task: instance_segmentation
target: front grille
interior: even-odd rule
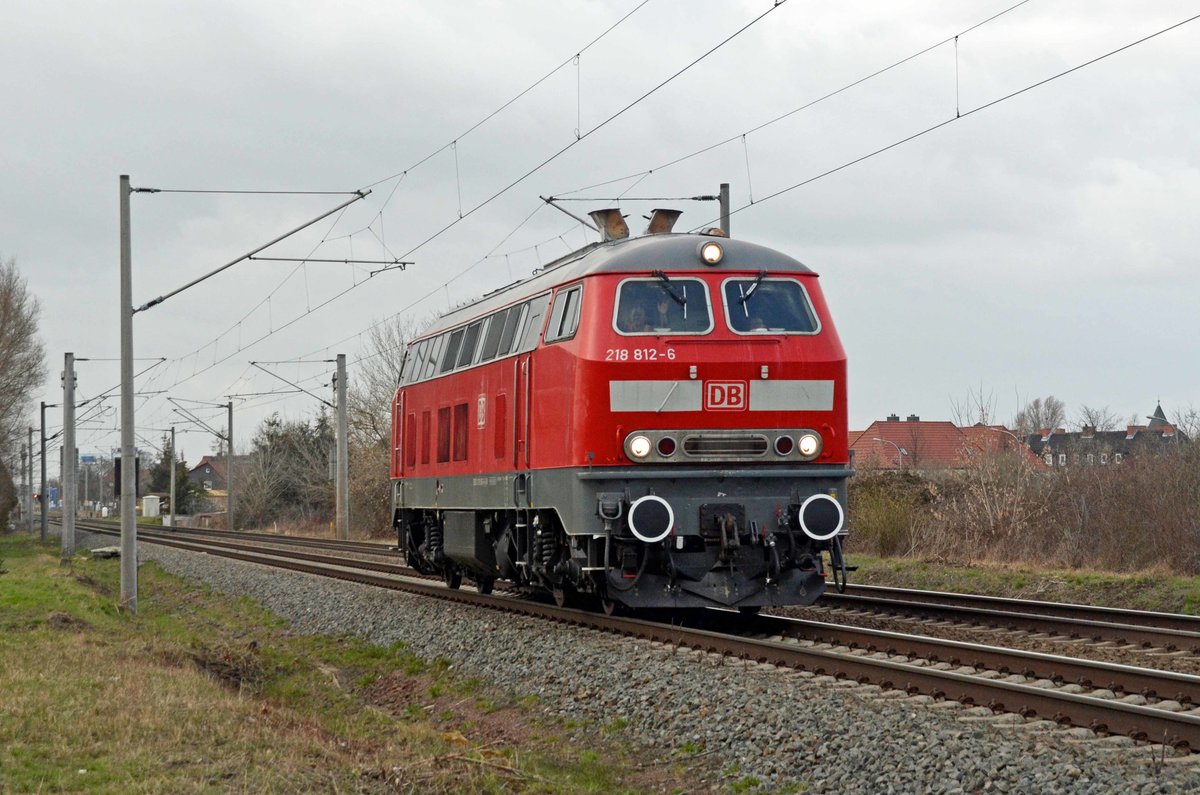
[[[725,458],[732,459],[764,456],[768,452],[769,444],[767,437],[755,434],[694,434],[684,438],[682,448],[685,455],[696,458]]]

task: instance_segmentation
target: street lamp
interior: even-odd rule
[[[908,451],[894,442],[884,439],[875,436],[872,441],[889,444],[896,448],[898,456],[898,468],[902,470],[903,468],[903,456],[908,454]]]

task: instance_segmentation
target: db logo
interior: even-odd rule
[[[747,410],[746,401],[748,389],[747,381],[707,381],[704,386],[704,402],[703,409],[708,410],[721,410],[736,411]]]

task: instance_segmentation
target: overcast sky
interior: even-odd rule
[[[63,352],[94,360],[77,365],[81,399],[117,384],[118,327],[118,175],[128,173],[136,187],[218,190],[350,191],[371,186],[369,197],[263,253],[280,257],[415,261],[407,270],[368,275],[382,266],[247,261],[135,318],[135,356],[168,358],[139,381],[139,388],[202,402],[286,387],[248,362],[356,357],[367,350],[364,329],[399,312],[420,319],[514,279],[593,238],[584,228],[537,199],[639,174],[580,194],[598,200],[568,205],[579,212],[619,203],[633,218],[663,204],[685,210],[680,229],[707,225],[717,214],[712,203],[632,201],[638,197],[689,197],[733,185],[733,235],[779,248],[818,270],[850,361],[850,423],[858,429],[891,412],[952,420],[955,404],[982,392],[1004,422],[1029,398],[1054,393],[1073,415],[1084,404],[1145,416],[1160,398],[1168,414],[1200,403],[1197,297],[1200,293],[1200,20],[977,112],[977,108],[1200,13],[1200,3],[1031,0],[973,30],[1014,2],[831,3],[790,0],[615,119],[610,118],[768,10],[772,0],[559,2],[151,2],[10,3],[0,33],[7,68],[0,84],[0,257],[14,257],[40,300],[50,375],[43,399],[58,404]],[[138,193],[132,197],[134,304],[141,305],[337,206],[345,197]],[[238,400],[235,423],[239,448],[269,412],[305,417],[320,404],[303,395]],[[176,416],[161,393],[138,400],[138,433],[153,442]],[[120,442],[113,410],[78,437],[81,452],[106,453]],[[272,364],[276,372],[326,395],[331,364]],[[760,130],[750,130],[941,42],[919,57]],[[943,127],[788,192],[771,196],[943,122]],[[212,440],[196,434],[179,442],[192,463],[212,448]],[[564,63],[536,88],[474,130],[475,124]],[[565,147],[557,159],[482,207],[494,195]],[[731,138],[732,142],[668,167],[680,158]]]

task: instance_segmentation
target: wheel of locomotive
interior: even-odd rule
[[[617,613],[619,605],[616,601],[602,597],[600,600],[600,607],[603,613],[607,616],[612,616]]]
[[[477,589],[480,594],[485,595],[491,594],[493,591],[495,579],[493,578],[485,577],[477,578]]]
[[[556,606],[561,607],[565,606],[567,599],[566,589],[563,587],[553,587],[552,593]]]
[[[455,590],[461,586],[462,580],[462,574],[461,570],[455,567],[449,567],[444,570],[444,581],[448,588]]]
[[[757,616],[761,610],[761,606],[742,606],[737,609],[742,615],[751,616]]]

